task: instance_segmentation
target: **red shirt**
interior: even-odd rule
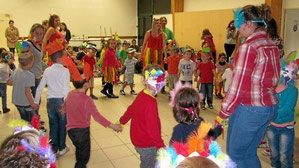
[[[90,57],[86,55],[85,56],[84,55],[82,59],[84,63],[88,63],[93,71],[94,67],[94,66],[96,62],[94,57]]]
[[[141,148],[154,147],[158,149],[165,146],[163,141],[161,137],[161,125],[160,120],[158,114],[158,107],[156,99],[152,96],[144,92],[146,91],[141,91],[137,96],[133,103],[129,106],[127,110],[124,114],[120,119],[120,124],[126,124],[131,119],[130,134],[131,140],[134,146]]]
[[[213,63],[210,61],[207,63],[200,62],[198,66],[198,70],[199,70],[201,75],[200,82],[203,83],[213,83],[214,76],[213,72],[214,68],[215,68]]]
[[[92,115],[95,121],[96,121],[105,127],[108,127],[111,123],[100,114],[97,109],[92,99],[84,93],[80,92],[72,91],[70,92],[69,92],[67,97],[63,105],[62,106],[63,109],[66,113],[67,123],[66,127],[68,131],[69,130],[75,128],[86,128],[90,126],[90,119]]]
[[[177,75],[178,73],[178,66],[181,58],[177,55],[173,56],[171,56],[167,58],[168,70],[168,74],[173,75]]]
[[[247,39],[239,48],[234,58],[233,65],[233,76],[231,82],[230,87],[225,97],[222,102],[221,110],[219,115],[223,118],[228,118],[234,111],[237,106],[242,103],[247,106],[271,106],[279,103],[275,96],[275,87],[277,86],[280,76],[280,63],[279,58],[280,56],[278,47],[266,36],[266,32],[262,31],[254,33],[250,36]]]

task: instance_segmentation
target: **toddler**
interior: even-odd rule
[[[9,78],[10,68],[9,69],[9,64],[11,61],[11,56],[8,51],[3,51],[0,56],[0,95],[2,99],[2,107],[3,113],[6,113],[10,111],[9,107],[8,109],[7,106],[7,82]]]
[[[187,50],[183,52],[185,53],[184,54],[183,59],[180,60],[178,68],[178,75],[180,80],[184,85],[184,83],[188,83],[192,85],[192,77],[195,73],[196,71],[196,67],[195,63],[191,60],[192,52],[191,50]]]
[[[216,66],[215,85],[215,94],[219,99],[223,99],[223,97],[221,93],[222,91],[223,85],[222,76],[224,72],[228,67],[228,65],[226,61],[226,54],[224,53],[220,53],[219,56],[218,61],[215,66]]]
[[[181,59],[179,55],[178,54],[179,49],[174,47],[170,50],[170,55],[167,59],[168,69],[168,75],[169,85],[169,89],[170,91],[174,89],[176,82],[177,84],[178,78],[178,66],[180,62]]]

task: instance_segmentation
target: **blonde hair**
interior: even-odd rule
[[[38,23],[34,23],[36,24],[33,24],[30,30],[30,35],[38,28],[39,28],[43,29],[44,32],[44,27],[40,24]]]
[[[154,17],[152,25],[152,29],[156,28],[156,24],[158,21],[161,22],[160,19],[155,19]],[[161,32],[161,28],[159,28],[158,30],[159,34]]]
[[[211,160],[207,158],[198,156],[193,156],[195,157],[191,157],[187,158],[179,164],[176,168],[219,168],[219,166]]]
[[[31,52],[27,51],[23,52],[22,52],[18,59],[19,63],[22,67],[26,66],[31,63],[31,62],[33,59],[33,54]]]

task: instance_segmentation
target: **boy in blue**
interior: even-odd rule
[[[283,59],[282,63],[282,67],[280,83],[276,89],[276,97],[279,101],[278,105],[279,105],[278,113],[274,120],[269,125],[266,133],[268,141],[270,148],[270,152],[271,166],[277,168],[293,168],[293,159],[292,159],[294,144],[294,125],[295,123],[294,118],[295,108],[297,101],[298,95],[298,91],[294,84],[297,77],[296,76],[298,69],[298,65],[292,62],[286,66],[286,63]]]

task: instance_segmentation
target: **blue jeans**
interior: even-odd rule
[[[0,83],[0,95],[2,99],[2,108],[3,110],[7,108],[7,84],[5,83]]]
[[[22,106],[16,105],[17,108],[20,114],[21,118],[22,119],[26,121],[31,122],[33,116],[37,114],[36,111],[32,110],[29,104],[29,106]]]
[[[200,91],[203,95],[203,104],[204,106],[207,98],[207,103],[208,105],[212,105],[213,103],[213,83],[201,83]]]
[[[293,168],[293,161],[292,157],[294,144],[294,126],[281,127],[277,127],[270,125],[268,128],[266,133],[268,140],[269,145],[271,150],[270,154],[271,164],[272,167],[281,168]]]
[[[240,104],[235,110],[235,112],[230,116],[227,137],[227,153],[236,164],[238,168],[247,168],[252,167],[257,168],[261,168],[261,165],[257,155],[257,149],[260,142],[264,135],[266,130],[269,123],[273,120],[277,113],[278,105],[271,106],[267,107],[257,106],[247,106]]]
[[[60,111],[61,109],[62,104],[64,103],[64,99],[62,98],[51,98],[47,99],[47,109],[49,120],[50,134],[51,142],[53,149],[54,152],[57,152],[59,150],[63,150],[66,146],[65,142],[66,140],[66,114],[62,115]]]

